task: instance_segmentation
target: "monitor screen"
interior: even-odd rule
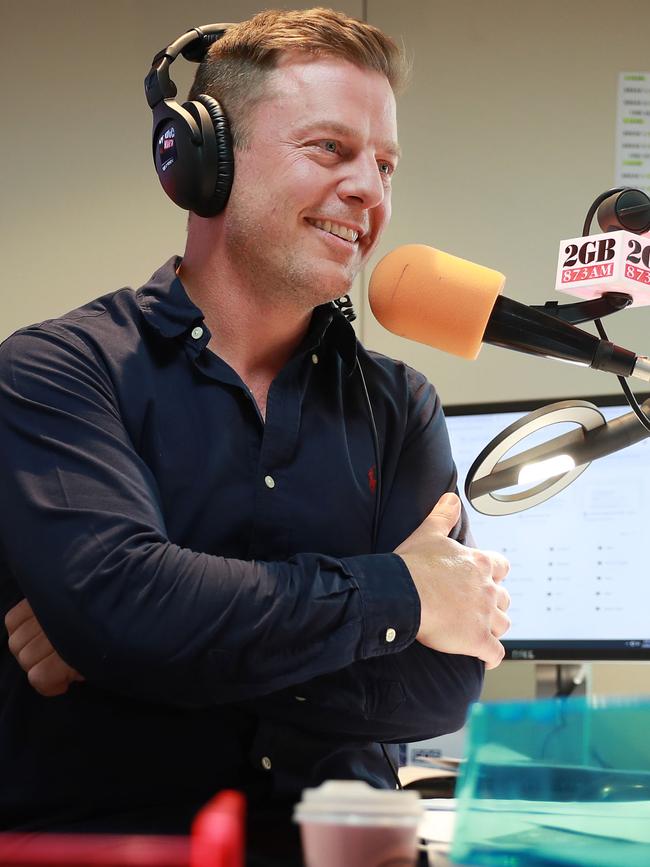
[[[550,500],[525,511],[506,516],[487,516],[473,510],[464,495],[465,478],[472,463],[493,437],[531,410],[555,402],[551,398],[543,401],[445,406],[448,429],[459,476],[458,486],[466,507],[477,547],[504,552],[512,564],[507,586],[512,600],[509,614],[513,623],[504,640],[507,658],[530,660],[650,660],[650,559],[647,551],[650,533],[647,508],[650,501],[650,438],[594,462],[570,485]],[[599,406],[606,420],[631,411],[623,396],[580,397]],[[556,435],[552,428],[546,439]]]

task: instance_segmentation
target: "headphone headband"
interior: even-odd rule
[[[145,80],[145,93],[149,105],[152,109],[163,99],[174,98],[177,94],[176,86],[169,76],[169,66],[175,61],[179,54],[189,61],[199,63],[203,60],[210,46],[224,35],[227,29],[233,26],[232,22],[208,25],[192,28],[184,33],[168,46],[157,53],[152,60],[151,69]]]

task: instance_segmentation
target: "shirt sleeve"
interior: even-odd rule
[[[15,586],[15,598],[4,600],[7,608],[25,595],[59,655],[96,685],[127,695],[188,707],[246,700],[349,667],[354,661],[401,650],[413,642],[419,623],[419,600],[402,560],[390,553],[348,558],[302,553],[285,562],[246,561],[210,555],[180,547],[168,539],[155,478],[129,438],[108,372],[86,342],[58,327],[26,329],[4,343],[0,351],[0,548]],[[389,610],[399,639],[390,646],[385,640],[385,612]]]
[[[464,724],[469,707],[479,697],[483,682],[484,664],[474,657],[440,653],[413,641],[396,652],[362,660],[335,674],[327,674],[312,681],[264,698],[254,704],[261,716],[278,721],[284,720],[310,731],[325,734],[337,731],[353,739],[392,742],[416,741],[458,730]],[[401,450],[385,456],[387,481],[378,543],[384,550],[394,548],[420,524],[444,492],[456,490],[457,475],[453,461],[444,417],[438,396],[426,377],[406,367],[409,396],[409,413]],[[465,509],[450,535],[463,544],[473,544]],[[382,611],[385,627],[390,627],[385,607]]]

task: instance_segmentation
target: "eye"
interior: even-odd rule
[[[386,176],[391,176],[394,171],[394,167],[391,163],[382,160],[378,162],[378,166],[380,173]]]
[[[339,153],[339,145],[337,141],[333,140],[323,140],[320,144],[324,150],[330,153]]]

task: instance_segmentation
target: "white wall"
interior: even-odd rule
[[[580,234],[587,209],[597,194],[614,185],[614,142],[617,77],[620,70],[650,69],[647,33],[650,26],[650,4],[645,0],[492,0],[400,0],[369,0],[369,20],[404,40],[414,58],[414,83],[401,102],[400,136],[405,156],[395,181],[395,217],[383,243],[384,252],[407,241],[425,243],[502,271],[507,277],[506,294],[528,303],[541,303],[552,298],[559,240]],[[478,362],[466,362],[385,334],[368,314],[364,329],[367,342],[406,359],[430,375],[446,403],[601,393],[619,388],[613,377],[484,346]],[[607,323],[614,341],[644,353],[650,350],[649,311],[626,311]]]
[[[248,0],[226,0],[222,2],[159,0],[4,0],[0,5],[0,77],[5,105],[0,140],[0,185],[1,196],[0,249],[2,264],[0,339],[22,325],[61,313],[92,298],[125,285],[138,286],[173,253],[183,253],[186,214],[172,206],[157,181],[151,157],[151,113],[145,100],[143,82],[154,54],[190,27],[213,22],[242,20],[259,10],[261,4]],[[172,77],[184,98],[196,67],[181,58],[172,66]],[[349,0],[335,5],[350,14],[361,16],[361,0]],[[281,8],[299,8],[303,3],[273,3]]]
[[[558,240],[579,233],[588,206],[598,193],[613,185],[615,101],[618,71],[649,69],[650,4],[645,0],[438,0],[350,0],[335,7],[370,20],[404,42],[414,61],[413,85],[400,101],[400,136],[405,155],[395,180],[395,214],[380,253],[406,242],[423,242],[504,271],[511,296],[532,304],[551,299]],[[0,143],[0,250],[2,265],[0,339],[27,322],[52,316],[122,285],[138,286],[167,256],[183,250],[185,215],[167,202],[155,178],[150,153],[151,118],[141,86],[154,53],[192,25],[242,19],[260,8],[257,2],[190,0],[4,0],[0,9],[0,68],[4,105]],[[467,362],[403,341],[381,330],[366,308],[359,327],[368,345],[409,361],[430,375],[447,404],[482,399],[562,396],[615,391],[616,383],[603,375],[485,347],[478,362]],[[627,311],[607,323],[615,341],[647,353],[649,311]],[[650,691],[646,667],[596,666],[599,691]],[[518,663],[505,665],[488,678],[487,695],[532,694],[532,668]],[[187,90],[193,68],[181,59],[172,69],[181,93]],[[305,4],[273,3],[287,9]]]

